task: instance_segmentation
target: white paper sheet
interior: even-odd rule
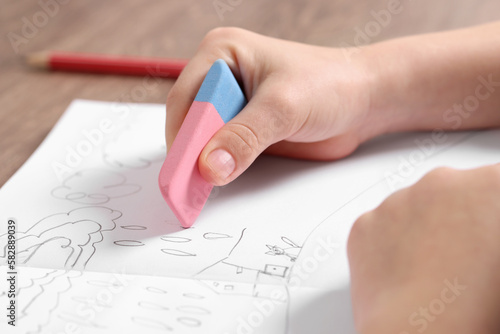
[[[126,333],[166,331],[177,333],[354,333],[349,296],[349,275],[345,248],[350,227],[361,214],[375,207],[395,190],[412,184],[428,171],[439,166],[468,168],[500,162],[500,131],[391,135],[368,142],[350,157],[336,162],[310,162],[267,157],[261,157],[236,181],[225,187],[215,188],[194,227],[183,230],[160,194],[157,183],[158,174],[165,155],[164,129],[165,109],[163,105],[125,104],[77,100],[73,102],[49,136],[29,160],[0,191],[0,245],[7,245],[6,223],[9,218],[15,218],[17,231],[18,295],[18,326],[13,333],[57,333],[66,332],[91,333]],[[0,251],[0,263],[6,277],[6,247]],[[1,308],[9,302],[4,292],[0,297]]]

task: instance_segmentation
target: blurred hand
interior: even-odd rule
[[[203,178],[216,185],[223,185],[235,179],[266,149],[268,153],[296,158],[326,160],[337,159],[348,155],[363,141],[381,132],[379,124],[369,119],[368,111],[370,102],[370,78],[361,61],[349,62],[340,50],[313,46],[275,39],[235,28],[220,28],[210,32],[203,41],[199,49],[180,76],[167,97],[167,123],[166,127],[167,147],[171,146],[189,108],[205,76],[213,62],[219,58],[224,59],[242,86],[249,103],[238,115],[214,135],[201,154],[199,160],[199,168]]]
[[[500,333],[500,165],[465,171],[439,169],[431,172],[413,186],[393,194],[376,209],[360,217],[352,229],[348,245],[348,251],[351,273],[353,307],[356,326],[360,334],[454,333]]]

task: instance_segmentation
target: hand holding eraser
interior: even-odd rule
[[[159,175],[159,185],[163,196],[171,209],[179,220],[183,227],[190,227],[199,215],[211,192],[213,185],[204,180],[198,169],[198,159],[201,152],[213,135],[226,123],[236,116],[243,108],[247,102],[241,89],[230,69],[224,61],[219,59],[212,65],[205,78],[168,153]]]

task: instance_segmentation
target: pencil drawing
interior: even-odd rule
[[[25,285],[19,286],[18,297],[19,304],[21,308],[19,313],[18,318],[26,333],[38,333],[42,332],[43,328],[49,325],[54,313],[59,306],[61,297],[73,288],[73,280],[83,274],[77,271],[71,272],[60,270],[43,270],[37,276],[29,278],[30,283]]]
[[[147,286],[149,287],[144,288],[148,291],[153,293],[166,294],[167,294],[167,291],[164,290],[156,287]]]
[[[104,240],[104,234],[115,229],[117,219],[121,217],[121,212],[104,207],[82,207],[66,213],[57,213],[44,218],[37,222],[27,230],[17,232],[17,247],[19,264],[36,263],[50,258],[54,267],[65,268],[76,268],[83,269],[94,255],[96,251],[96,245]],[[4,245],[0,258],[5,258],[7,254],[7,234],[0,235],[0,242]]]
[[[154,329],[164,330],[168,331],[172,331],[174,329],[163,322],[158,320],[144,317],[140,316],[134,316],[130,319],[135,323],[142,326],[147,327]]]
[[[232,238],[232,236],[228,235],[228,234],[212,232],[208,232],[204,234],[203,233],[203,237],[208,240],[214,240],[228,238]]]
[[[270,250],[264,254],[275,256],[284,256],[289,258],[291,262],[295,262],[302,247],[297,245],[292,241],[286,237],[281,237],[281,240],[290,247],[285,247],[284,245],[283,248],[277,245],[268,245],[267,243],[266,247]]]
[[[137,240],[118,240],[113,242],[115,245],[129,247],[133,247],[142,246],[146,245],[142,242]]]
[[[204,299],[205,297],[199,294],[193,293],[184,293],[183,296],[187,298],[196,299]]]
[[[131,195],[141,191],[141,186],[127,183],[125,176],[119,173],[108,170],[95,168],[82,170],[75,173],[64,180],[62,185],[55,188],[51,191],[52,196],[56,198],[70,201],[75,203],[89,205],[101,205],[107,203],[112,199]]]
[[[149,167],[154,163],[162,163],[165,157],[166,146],[161,132],[150,130],[158,127],[158,123],[147,114],[135,113],[130,115],[126,123],[117,124],[117,128],[112,135],[107,138],[103,146],[102,153],[102,158],[105,163],[113,168],[126,169],[145,169]],[[141,141],[136,139],[141,137]]]
[[[186,326],[193,327],[198,327],[202,325],[201,321],[197,319],[189,317],[180,317],[176,320],[180,323]]]
[[[123,229],[130,230],[146,230],[147,228],[146,226],[138,225],[125,225],[123,226],[119,226]]]
[[[185,256],[183,257],[192,256],[196,256],[196,254],[191,253],[174,249],[161,249],[161,250],[163,253],[175,256]]]
[[[167,242],[180,243],[190,242],[191,240],[190,238],[175,236],[162,236],[160,239]]]
[[[100,150],[95,168],[84,169],[73,174],[57,185],[51,185],[49,189],[35,189],[42,194],[51,194],[50,201],[57,204],[47,209],[42,207],[32,215],[45,210],[51,214],[38,215],[41,220],[23,221],[17,234],[18,260],[21,265],[100,271],[96,273],[86,271],[77,288],[71,275],[56,271],[25,284],[19,295],[27,300],[25,314],[47,310],[47,314],[42,312],[35,331],[52,330],[50,323],[56,318],[61,322],[76,320],[67,307],[89,303],[89,293],[95,305],[105,309],[107,315],[85,323],[94,328],[110,328],[114,323],[129,327],[132,332],[137,327],[177,332],[209,332],[216,324],[208,319],[218,319],[220,310],[236,310],[231,316],[240,316],[241,304],[251,309],[257,301],[270,301],[278,310],[269,321],[276,325],[277,333],[285,333],[291,304],[290,281],[305,256],[300,257],[303,248],[315,245],[315,240],[309,238],[315,226],[311,220],[297,232],[290,229],[287,221],[251,221],[236,215],[231,225],[224,225],[216,219],[208,220],[185,231],[169,212],[160,210],[147,211],[161,200],[153,174],[157,172],[164,148],[155,135],[151,137],[155,144],[148,148],[148,139],[143,142],[135,139],[149,137],[149,125],[157,122],[157,118],[147,116],[143,123],[116,133]],[[95,295],[104,290],[121,287],[106,279],[121,265],[135,280],[127,294],[116,296],[120,302],[110,303],[98,300]],[[0,261],[6,260],[7,234],[0,235]],[[72,210],[53,209],[62,207],[84,206]],[[227,201],[229,196],[214,199],[214,209],[217,205],[216,200]],[[140,256],[144,259],[143,263],[134,260]],[[155,268],[147,273],[148,266]],[[170,275],[180,277],[171,280]]]
[[[185,306],[181,306],[177,307],[177,310],[181,312],[194,314],[203,315],[207,315],[211,313],[210,311],[202,307],[197,306],[183,305]]]

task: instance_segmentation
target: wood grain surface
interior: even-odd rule
[[[32,70],[24,65],[24,55],[41,50],[60,50],[132,55],[189,58],[196,52],[199,42],[209,30],[222,26],[237,26],[270,36],[318,45],[337,47],[347,44],[354,45],[357,29],[362,29],[375,18],[373,13],[387,8],[392,0],[323,0],[319,1],[279,0],[126,0],[114,1],[92,0],[46,0],[34,1],[2,0],[0,11],[0,131],[0,185],[4,184],[8,179],[26,160],[43,140],[70,102],[77,98],[113,101],[164,103],[167,94],[174,81],[165,79],[145,94],[133,94],[142,83],[143,78],[69,73],[54,73]],[[392,17],[389,23],[370,39],[374,42],[401,36],[463,27],[500,19],[500,0],[401,0],[402,12]]]

